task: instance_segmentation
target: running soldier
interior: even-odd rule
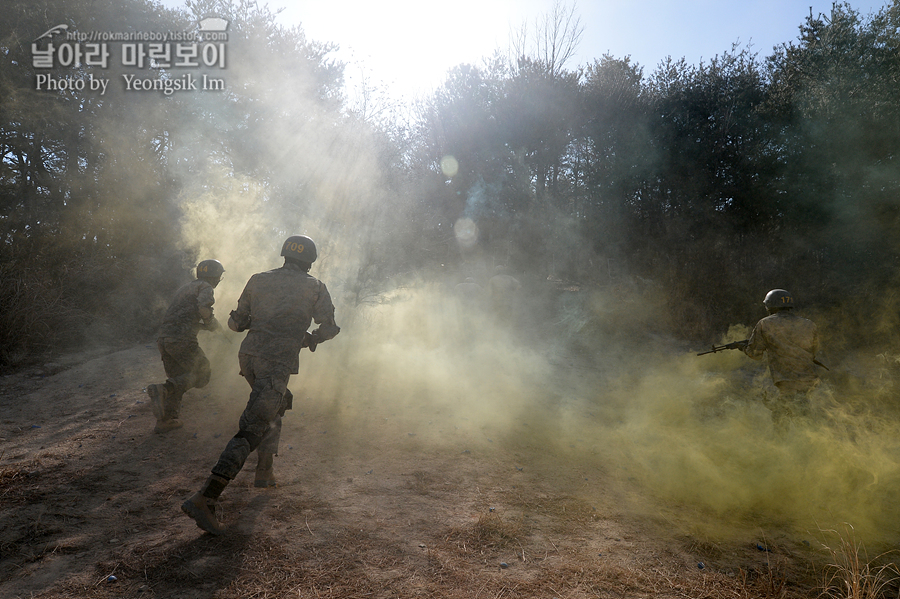
[[[819,383],[816,355],[819,341],[817,328],[814,323],[793,313],[794,299],[788,291],[781,289],[773,289],[764,297],[764,304],[769,314],[756,324],[743,350],[751,358],[759,360],[766,355],[772,380],[779,393],[777,397],[765,399],[766,406],[772,411],[772,418],[777,430],[784,432],[791,418],[809,416],[811,410],[809,394]]]
[[[317,257],[316,245],[307,236],[291,236],[284,242],[281,253],[285,260],[281,268],[253,275],[246,285],[238,301],[237,309],[231,312],[228,325],[235,332],[248,331],[239,351],[240,371],[251,387],[250,397],[239,421],[239,431],[228,443],[201,489],[182,504],[182,510],[195,521],[200,528],[212,534],[222,534],[226,527],[218,521],[215,512],[216,502],[224,489],[240,472],[251,452],[256,451],[258,457],[254,486],[263,488],[276,486],[273,463],[278,451],[283,414],[292,407],[292,395],[287,387],[290,375],[299,372],[299,352],[305,347],[314,352],[318,344],[333,338],[341,331],[334,320],[334,307],[326,285],[307,273]],[[313,320],[320,326],[311,333],[307,331]]]
[[[157,420],[154,432],[163,433],[183,427],[179,418],[183,394],[193,388],[203,388],[209,383],[211,372],[209,361],[198,344],[197,336],[200,329],[215,331],[221,328],[213,313],[214,291],[225,271],[221,263],[216,260],[203,260],[196,268],[196,279],[178,290],[164,317],[157,341],[158,347],[168,379],[162,384],[150,384],[147,389],[153,413]]]

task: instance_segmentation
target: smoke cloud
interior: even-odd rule
[[[377,302],[356,306],[340,303],[336,315],[344,331],[313,356],[301,355],[301,372],[291,385],[301,402],[333,406],[335,417],[343,422],[341,446],[364,443],[378,423],[368,420],[374,412],[415,432],[417,442],[434,451],[509,449],[533,471],[553,473],[566,468],[604,479],[604,485],[630,499],[624,510],[664,521],[683,533],[710,540],[788,536],[793,541],[818,539],[824,531],[851,525],[862,542],[889,544],[895,536],[900,426],[895,407],[886,401],[890,388],[827,378],[814,396],[815,416],[795,423],[787,434],[776,433],[762,397],[774,393],[764,363],[755,362],[737,351],[699,357],[675,339],[647,333],[659,318],[657,298],[637,291],[624,300],[616,290],[550,292],[524,273],[525,285],[512,315],[493,312],[487,293],[481,298],[458,295],[455,286],[440,280],[415,279],[384,293]],[[231,378],[228,388],[236,416],[246,399],[246,385],[236,382],[236,348],[230,348],[214,370]],[[233,305],[240,284],[220,290],[221,303]],[[750,330],[739,324],[722,341],[745,338]],[[570,491],[584,494],[573,479]]]
[[[631,501],[624,509],[665,520],[683,532],[714,540],[761,534],[785,534],[803,538],[850,523],[863,540],[884,544],[896,538],[900,423],[889,385],[867,384],[863,377],[881,371],[889,379],[889,366],[864,353],[830,365],[835,372],[858,372],[862,376],[827,376],[814,398],[815,416],[779,436],[762,399],[773,392],[764,364],[735,351],[699,357],[686,343],[667,336],[665,290],[624,272],[607,283],[583,288],[546,280],[534,272],[513,272],[522,284],[508,309],[498,309],[489,296],[494,263],[516,263],[479,252],[478,218],[490,188],[478,185],[466,202],[467,234],[462,236],[460,251],[472,258],[458,270],[413,273],[381,280],[365,294],[359,291],[379,224],[401,222],[408,215],[379,208],[388,192],[370,135],[350,121],[340,130],[308,118],[302,131],[288,134],[271,122],[271,146],[258,150],[297,180],[294,197],[273,196],[270,188],[226,169],[195,173],[183,196],[182,242],[202,259],[219,258],[227,275],[217,289],[216,313],[224,321],[251,274],[281,266],[280,245],[289,234],[307,234],[316,241],[320,256],[310,273],[324,281],[332,293],[341,334],[313,355],[301,355],[301,370],[290,385],[301,403],[332,404],[336,418],[345,421],[343,444],[362,443],[375,424],[367,420],[373,409],[416,425],[417,442],[438,451],[505,446],[538,471],[564,467],[601,476]],[[229,401],[235,421],[250,391],[237,374],[237,334],[234,343],[209,350],[215,372],[211,390]],[[303,113],[302,93],[274,93],[265,113]],[[746,338],[754,322],[735,324],[722,341]],[[823,330],[838,330],[841,323],[818,321]],[[578,246],[567,231],[559,231],[559,238]],[[458,288],[468,276],[477,287]]]

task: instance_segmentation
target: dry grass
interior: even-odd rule
[[[351,599],[409,597],[441,598],[486,597],[564,597],[572,599],[604,597],[648,597],[703,599],[798,599],[809,595],[786,589],[783,577],[745,574],[741,579],[714,572],[696,573],[661,563],[647,567],[590,561],[574,553],[499,566],[498,555],[523,553],[538,554],[521,522],[506,522],[491,513],[464,528],[448,530],[445,539],[413,550],[399,543],[389,543],[372,532],[343,528],[286,538],[231,536],[222,539],[203,535],[191,541],[132,549],[113,560],[96,564],[94,572],[55,590],[36,595],[34,599],[133,597],[201,597],[231,599],[306,597]],[[107,583],[110,574],[118,578],[115,584]]]
[[[420,597],[437,599],[521,597],[583,599],[591,598],[778,599],[809,599],[799,586],[788,584],[789,573],[777,567],[741,570],[737,577],[714,568],[700,570],[679,562],[675,555],[658,555],[649,561],[622,551],[618,559],[597,556],[572,537],[596,535],[593,507],[568,495],[520,496],[509,502],[501,501],[464,525],[436,525],[414,543],[411,538],[389,534],[365,520],[351,520],[317,496],[281,497],[277,502],[257,504],[274,528],[251,535],[234,531],[223,537],[200,535],[174,539],[156,535],[143,544],[124,547],[50,590],[33,595],[34,599],[136,597],[181,599],[310,598],[373,598]],[[18,549],[35,549],[46,558],[48,539],[18,538]],[[251,506],[242,493],[235,493],[229,509],[249,514]],[[59,550],[71,557],[86,547]],[[305,514],[310,514],[316,525],[304,525]],[[7,470],[4,477],[13,484],[17,477]],[[143,529],[136,520],[131,526],[138,535]]]
[[[889,560],[890,556],[898,552],[892,551],[881,554],[870,560],[864,547],[856,538],[852,526],[847,524],[843,533],[834,530],[822,531],[824,535],[837,537],[837,542],[829,544],[823,540],[822,545],[831,558],[825,569],[822,580],[822,591],[820,597],[831,599],[879,599],[887,597],[900,597],[897,586],[900,581],[900,571],[895,563]]]
[[[496,513],[491,512],[480,516],[467,535],[470,540],[472,546],[479,550],[494,549],[501,549],[517,544],[522,545],[520,540],[526,533],[524,521],[521,517],[513,521],[506,521]]]

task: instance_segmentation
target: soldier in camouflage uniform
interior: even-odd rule
[[[766,355],[772,380],[779,392],[777,397],[765,399],[766,406],[772,411],[772,419],[777,429],[784,431],[792,417],[810,415],[810,401],[808,395],[819,383],[816,356],[819,342],[817,328],[814,323],[793,313],[794,301],[790,293],[782,289],[774,289],[765,296],[764,303],[770,315],[760,320],[756,325],[743,351],[750,357],[757,360]]]
[[[183,393],[193,388],[202,388],[208,384],[211,374],[209,361],[198,344],[197,335],[200,329],[214,331],[221,328],[214,315],[214,290],[224,273],[223,265],[218,260],[204,260],[198,264],[196,271],[197,278],[179,289],[164,317],[157,341],[167,378],[166,383],[149,385],[147,389],[152,409],[157,421],[154,432],[163,433],[184,426],[179,419]]]
[[[232,311],[227,325],[236,332],[248,331],[240,349],[239,360],[242,374],[251,386],[251,393],[246,407],[239,420],[239,431],[228,443],[201,489],[182,504],[182,510],[194,520],[200,528],[213,534],[221,534],[226,529],[215,516],[215,504],[222,491],[240,472],[251,452],[256,451],[258,459],[254,485],[258,487],[276,487],[272,461],[277,454],[283,414],[292,405],[292,396],[287,387],[290,375],[299,372],[299,353],[304,346],[315,352],[317,344],[334,338],[340,331],[334,320],[334,307],[326,285],[307,273],[318,254],[315,245],[307,236],[291,236],[284,242],[281,254],[286,260],[281,268],[252,275],[239,299],[237,309]],[[312,333],[306,332],[313,320],[320,326]]]

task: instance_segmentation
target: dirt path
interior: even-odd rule
[[[725,597],[806,596],[809,582],[803,561],[788,551],[759,551],[751,545],[727,546],[695,540],[667,526],[664,518],[634,510],[638,490],[611,483],[616,475],[566,460],[566,455],[529,437],[527,418],[511,428],[466,420],[438,404],[410,401],[402,408],[373,401],[382,385],[375,376],[363,384],[350,381],[336,395],[300,396],[285,419],[281,454],[275,462],[280,484],[274,491],[252,488],[254,458],[224,493],[220,508],[230,532],[222,537],[207,536],[179,511],[180,502],[198,488],[234,430],[248,390],[236,372],[222,373],[214,386],[185,395],[184,428],[162,436],[151,433],[154,423],[143,387],[164,377],[155,347],[148,345],[99,356],[65,369],[65,365],[2,378],[0,388],[0,597],[158,597],[162,598],[339,597]]]

